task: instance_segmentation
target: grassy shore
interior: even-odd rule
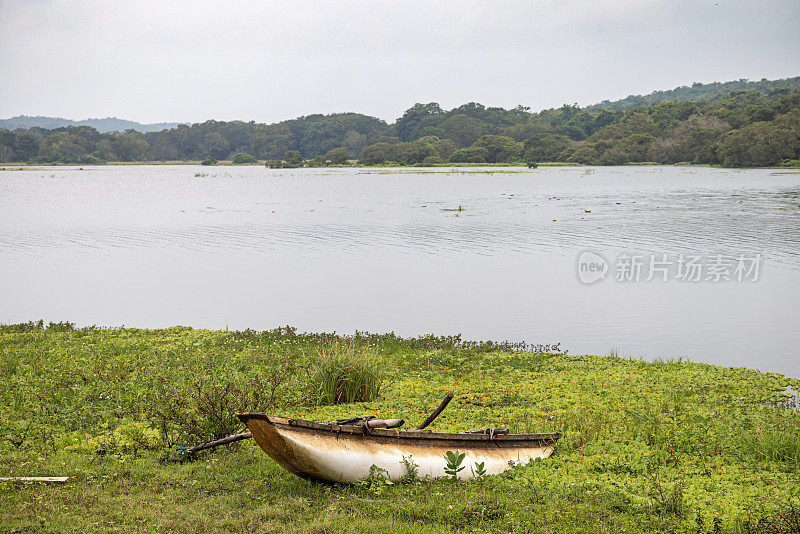
[[[70,476],[66,485],[41,485],[0,482],[0,532],[287,532],[646,532],[791,532],[800,525],[800,412],[787,407],[792,401],[785,387],[800,389],[800,382],[777,374],[679,361],[648,362],[611,356],[574,356],[543,346],[528,350],[509,344],[466,344],[455,338],[401,339],[391,335],[344,338],[331,335],[301,335],[288,328],[259,333],[197,330],[77,329],[68,324],[0,326],[0,476]],[[351,487],[304,481],[282,470],[250,441],[179,463],[168,461],[176,446],[228,430],[232,410],[247,406],[320,421],[365,414],[404,418],[409,425],[418,423],[451,390],[456,398],[431,428],[445,432],[504,425],[517,432],[561,431],[565,434],[552,457],[479,482],[426,481],[388,486],[377,479]],[[366,365],[380,380],[379,394],[370,401],[321,406],[319,370],[326,365]],[[342,360],[324,360],[326,354],[342,354]]]

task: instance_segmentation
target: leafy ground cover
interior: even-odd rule
[[[68,483],[61,485],[0,483],[0,532],[134,531],[151,532],[483,532],[798,532],[800,527],[800,417],[786,388],[800,389],[800,381],[772,373],[678,361],[648,362],[611,356],[572,356],[552,347],[463,342],[459,337],[402,339],[392,335],[297,334],[291,327],[264,332],[209,331],[178,327],[161,330],[75,328],[69,324],[30,324],[0,326],[0,476],[70,476]],[[257,409],[322,421],[351,416],[403,417],[410,425],[420,422],[449,391],[456,397],[431,428],[445,432],[505,425],[516,432],[559,431],[565,433],[553,456],[477,482],[421,481],[388,485],[380,477],[349,487],[302,480],[282,470],[250,440],[179,463],[169,461],[178,446],[240,430],[231,414],[240,409]],[[337,376],[352,377],[367,373],[364,387],[338,400],[371,399],[334,405]],[[335,374],[333,360],[349,369]]]

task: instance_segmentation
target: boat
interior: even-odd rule
[[[378,474],[396,482],[406,475],[411,462],[417,466],[417,476],[421,478],[437,478],[447,476],[445,455],[446,451],[458,451],[465,455],[458,479],[468,479],[476,476],[477,464],[482,464],[486,475],[498,474],[516,465],[549,457],[561,435],[557,433],[525,434],[511,434],[505,429],[488,429],[484,431],[460,433],[435,432],[428,430],[403,430],[382,427],[402,424],[402,420],[377,421],[364,418],[354,424],[322,423],[298,419],[292,419],[259,413],[241,413],[236,416],[245,424],[259,446],[281,466],[300,477],[336,483],[353,483]]]

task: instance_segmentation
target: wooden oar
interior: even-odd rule
[[[453,393],[448,393],[443,400],[436,410],[427,417],[416,429],[420,430],[425,428],[432,423],[435,418],[444,410],[453,397]]]
[[[0,477],[0,481],[5,482],[33,482],[56,483],[63,483],[67,481],[69,477]]]
[[[196,445],[185,449],[185,452],[192,453],[211,448],[243,440],[252,438],[252,433],[248,432],[230,435],[220,439]]]
[[[171,461],[183,461],[190,457],[194,453],[204,450],[239,441],[252,438],[252,433],[250,432],[230,435],[223,438],[203,443],[185,448],[179,446],[177,455],[170,458]]]

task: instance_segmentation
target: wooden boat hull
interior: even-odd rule
[[[237,415],[248,427],[258,445],[280,465],[299,476],[339,483],[350,483],[367,478],[373,465],[384,470],[391,480],[397,481],[407,473],[402,459],[407,458],[419,466],[418,475],[422,478],[436,478],[446,476],[444,470],[446,463],[443,457],[447,450],[458,450],[466,454],[459,478],[468,479],[473,476],[472,467],[482,461],[487,474],[492,475],[505,471],[515,464],[550,456],[560,434],[510,434],[492,437],[482,434],[459,434],[381,429],[368,430],[362,427],[331,425],[295,419],[289,419],[257,413],[247,413]]]

